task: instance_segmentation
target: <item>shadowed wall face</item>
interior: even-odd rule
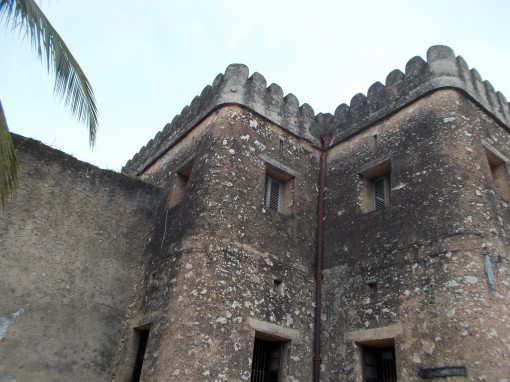
[[[394,349],[399,380],[419,381],[426,373],[468,372],[473,379],[500,380],[508,373],[508,349],[510,336],[507,319],[510,313],[509,290],[509,233],[506,226],[510,218],[506,191],[510,148],[507,131],[462,93],[452,89],[444,89],[431,94],[332,149],[330,153],[325,239],[326,256],[325,289],[326,293],[325,311],[328,321],[325,326],[325,364],[330,380],[360,380],[369,352],[391,345]],[[367,199],[375,199],[370,179],[388,178],[388,203],[380,208],[367,208]],[[488,277],[489,271],[498,276],[493,287]]]
[[[0,284],[0,315],[2,343],[0,347],[0,375],[8,380],[73,381],[111,381],[112,363],[134,275],[139,268],[139,257],[145,242],[152,216],[152,209],[159,196],[159,190],[144,183],[110,171],[101,170],[34,141],[14,136],[20,167],[20,185],[15,196],[0,213],[0,266],[3,275]]]
[[[311,371],[311,329],[314,283],[310,265],[315,257],[316,211],[318,167],[318,151],[264,118],[236,105],[230,105],[219,109],[210,115],[187,136],[156,161],[144,175],[148,181],[159,184],[168,195],[157,211],[151,244],[146,247],[144,257],[144,273],[136,285],[135,307],[128,320],[130,326],[125,331],[115,374],[119,381],[127,381],[134,363],[133,328],[150,323],[151,328],[141,380],[191,381],[208,380],[245,380],[250,378],[255,338],[282,345],[280,376],[310,381]],[[280,212],[265,205],[265,184],[268,177],[280,181]]]

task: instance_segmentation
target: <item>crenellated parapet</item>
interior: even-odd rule
[[[455,88],[465,92],[491,115],[505,125],[510,128],[510,108],[503,94],[495,91],[490,82],[482,80],[475,68],[470,70],[464,59],[460,56],[456,57],[452,49],[445,46],[432,46],[427,53],[427,62],[417,56],[408,61],[404,73],[397,69],[388,74],[384,85],[379,82],[374,83],[369,89],[366,96],[360,93],[352,98],[349,106],[345,104],[339,105],[335,112],[332,132],[334,137],[332,144],[338,143],[422,97],[432,91],[443,88]]]
[[[320,114],[316,116],[311,106],[307,104],[300,105],[296,96],[292,94],[284,95],[282,88],[276,84],[267,85],[265,78],[257,72],[250,77],[248,67],[241,64],[233,64],[228,66],[224,74],[219,74],[211,85],[204,88],[200,95],[195,97],[189,106],[185,107],[169,124],[143,147],[123,168],[123,172],[135,174],[139,174],[145,169],[156,159],[162,155],[174,144],[215,109],[224,105],[235,104],[244,106],[272,121],[294,135],[308,140],[313,144],[319,146],[320,140],[317,130],[328,127],[333,118],[331,114]]]
[[[275,84],[267,85],[265,78],[257,72],[250,77],[248,67],[241,64],[233,64],[228,66],[224,74],[219,74],[211,85],[206,86],[200,95],[194,98],[190,105],[185,107],[169,124],[143,147],[123,168],[123,172],[139,174],[184,136],[214,110],[224,105],[235,104],[245,107],[263,116],[292,134],[307,140],[318,148],[321,144],[321,136],[327,132],[333,136],[332,145],[342,141],[359,132],[431,92],[443,88],[455,88],[464,92],[496,119],[510,129],[510,107],[502,93],[496,92],[490,82],[483,80],[475,69],[470,69],[462,57],[456,57],[452,49],[445,46],[432,46],[427,53],[427,62],[420,57],[415,57],[408,61],[404,73],[397,69],[388,74],[384,85],[378,81],[369,87],[366,95],[359,93],[351,99],[350,105],[342,104],[336,109],[334,116],[330,114],[315,114],[311,106],[305,103],[300,106],[297,97],[290,93],[285,96],[281,87]]]

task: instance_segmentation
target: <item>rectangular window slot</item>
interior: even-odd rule
[[[167,208],[172,208],[183,201],[185,196],[189,181],[193,164],[193,162],[190,162],[180,169],[175,175],[174,183],[168,197],[167,202]]]
[[[281,375],[282,355],[285,342],[268,340],[259,338],[255,338],[251,375],[251,382],[277,382],[282,381]]]
[[[134,337],[136,349],[136,356],[134,364],[131,382],[136,382],[140,381],[140,380],[145,353],[149,337],[150,325],[145,325],[134,329]]]
[[[362,177],[363,185],[360,196],[360,200],[363,212],[375,211],[389,207],[390,203],[391,177],[391,160],[386,160],[363,171],[359,175]]]
[[[508,177],[505,161],[495,153],[487,148],[485,148],[486,157],[488,162],[493,183],[494,188],[497,193],[501,197],[506,200],[510,200],[509,175]]]
[[[282,211],[281,203],[282,195],[282,184],[276,180],[266,175],[265,182],[265,197],[264,204],[266,207],[278,212]]]
[[[374,293],[377,292],[377,287],[378,281],[375,279],[370,279],[366,281],[366,282],[369,288],[370,292]]]
[[[373,187],[373,206],[374,210],[376,210],[387,207],[389,204],[389,198],[390,192],[389,188],[390,182],[390,175],[385,175],[372,181]]]
[[[284,292],[284,284],[281,279],[276,279],[275,277],[273,285],[273,292],[278,296],[283,296]]]
[[[394,347],[362,347],[363,355],[363,363],[364,375],[363,382],[396,382],[397,380],[395,356],[395,351]]]
[[[290,175],[266,163],[266,168],[264,188],[264,207],[271,210],[284,214],[289,214],[292,198],[292,184],[293,176]]]

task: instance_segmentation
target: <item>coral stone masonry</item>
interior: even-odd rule
[[[315,114],[313,109],[254,72],[250,77],[246,65],[231,65],[123,167],[124,176],[92,167],[31,140],[16,138],[21,164],[21,189],[0,215],[2,280],[0,284],[0,381],[312,381],[379,382],[404,381],[510,381],[510,174],[510,108],[504,96],[447,46],[430,47],[426,61],[416,56],[407,63],[404,74],[397,69],[389,74],[384,85],[377,82],[331,114]]]

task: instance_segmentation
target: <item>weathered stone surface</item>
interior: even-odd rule
[[[0,268],[2,272],[0,284],[0,322],[5,324],[0,347],[0,381],[111,381],[113,361],[134,276],[139,270],[140,254],[145,244],[154,203],[158,198],[159,190],[147,184],[110,171],[101,170],[33,140],[14,136],[20,167],[20,184],[15,196],[0,213]]]
[[[438,89],[455,88],[468,94],[487,112],[506,126],[510,126],[510,116],[509,105],[500,97],[488,81],[483,81],[475,69],[470,70],[462,57],[456,57],[452,49],[445,46],[434,46],[428,49],[426,62],[419,57],[415,57],[406,64],[406,74],[397,69],[391,72],[386,79],[386,86],[381,87],[377,86],[377,92],[371,87],[368,93],[368,102],[360,93],[354,97],[352,105],[343,109],[332,124],[333,144],[343,141],[385,118],[397,110]],[[306,104],[299,109],[289,109],[281,88],[274,83],[266,89],[264,77],[257,72],[248,79],[248,69],[245,65],[233,64],[226,69],[225,75],[218,75],[211,88],[207,88],[190,106],[186,106],[178,117],[174,118],[171,125],[165,127],[163,135],[150,142],[124,167],[123,171],[136,175],[143,172],[159,157],[211,112],[222,105],[237,104],[248,108],[277,124],[289,133],[303,137],[316,147],[320,148],[322,131],[316,127],[313,111],[307,104],[308,111],[304,113],[302,109]]]
[[[162,207],[159,211],[151,243],[144,256],[145,272],[136,289],[131,316],[137,320],[134,326],[153,323],[144,376],[145,380],[249,380],[255,330],[249,322],[253,319],[299,333],[301,339],[292,343],[292,355],[297,362],[305,362],[311,358],[312,332],[310,326],[313,314],[314,281],[310,269],[315,251],[315,204],[317,196],[315,186],[318,170],[317,154],[297,139],[284,133],[280,127],[238,106],[229,106],[221,109],[200,124],[193,135],[178,143],[161,162],[149,169],[146,180],[160,185],[171,194],[182,163],[193,157],[193,166],[183,201],[173,208],[166,210]],[[281,214],[263,206],[264,182],[267,163],[282,163],[295,178],[290,180],[292,189],[287,200],[288,214]],[[119,357],[117,375],[122,381],[130,377],[123,372],[132,357],[126,349]],[[288,369],[287,376],[296,380],[310,380],[310,367]],[[283,291],[280,295],[274,291],[274,278],[283,282]],[[132,326],[125,329],[125,342],[131,341]]]
[[[499,381],[507,376],[510,359],[510,343],[508,319],[510,315],[508,260],[508,234],[505,222],[509,219],[507,203],[495,190],[485,151],[487,145],[506,157],[510,154],[508,133],[469,100],[454,90],[442,90],[423,98],[398,113],[332,149],[329,154],[326,237],[325,312],[327,319],[324,342],[325,366],[324,380],[355,381],[359,366],[359,346],[376,339],[394,338],[400,380],[417,382],[420,369],[460,365],[467,366],[469,380]],[[364,183],[359,174],[363,168],[391,157],[391,201],[387,208],[364,213],[360,200]],[[499,280],[495,293],[489,289],[483,254],[489,254],[494,272]],[[400,325],[401,332],[378,336],[370,331],[383,329]],[[371,288],[369,280],[377,286]]]
[[[316,114],[308,104],[299,105],[298,99],[256,73],[250,77],[246,65],[231,65],[126,165],[124,172],[140,176],[155,189],[115,174],[94,169],[41,146],[43,162],[27,142],[23,171],[33,178],[33,188],[26,182],[0,226],[7,233],[0,246],[8,251],[1,269],[13,269],[6,282],[0,322],[0,336],[14,353],[5,350],[7,378],[37,376],[39,380],[63,380],[73,374],[73,380],[100,380],[131,381],[140,330],[150,330],[140,379],[148,381],[250,381],[255,338],[282,342],[281,381],[311,381],[315,314],[315,271],[321,138],[326,133],[334,138],[327,154],[324,227],[324,263],[321,311],[321,381],[363,381],[367,346],[394,349],[398,381],[423,381],[431,373],[458,373],[450,381],[509,381],[510,347],[510,268],[508,223],[510,196],[510,111],[505,98],[448,47],[436,46],[428,50],[426,61],[416,56],[407,63],[404,74],[398,69],[389,74],[384,85],[378,82],[331,114]],[[44,269],[59,282],[37,284],[42,275],[32,273],[32,267]],[[32,352],[27,344],[45,330],[52,335]],[[61,332],[50,328],[46,301]],[[40,367],[38,361],[46,351],[51,362]],[[19,363],[20,353],[27,353],[27,366]],[[280,184],[276,199],[271,191],[273,184]],[[273,201],[272,209],[265,206],[265,197]],[[18,237],[24,249],[16,247]]]

